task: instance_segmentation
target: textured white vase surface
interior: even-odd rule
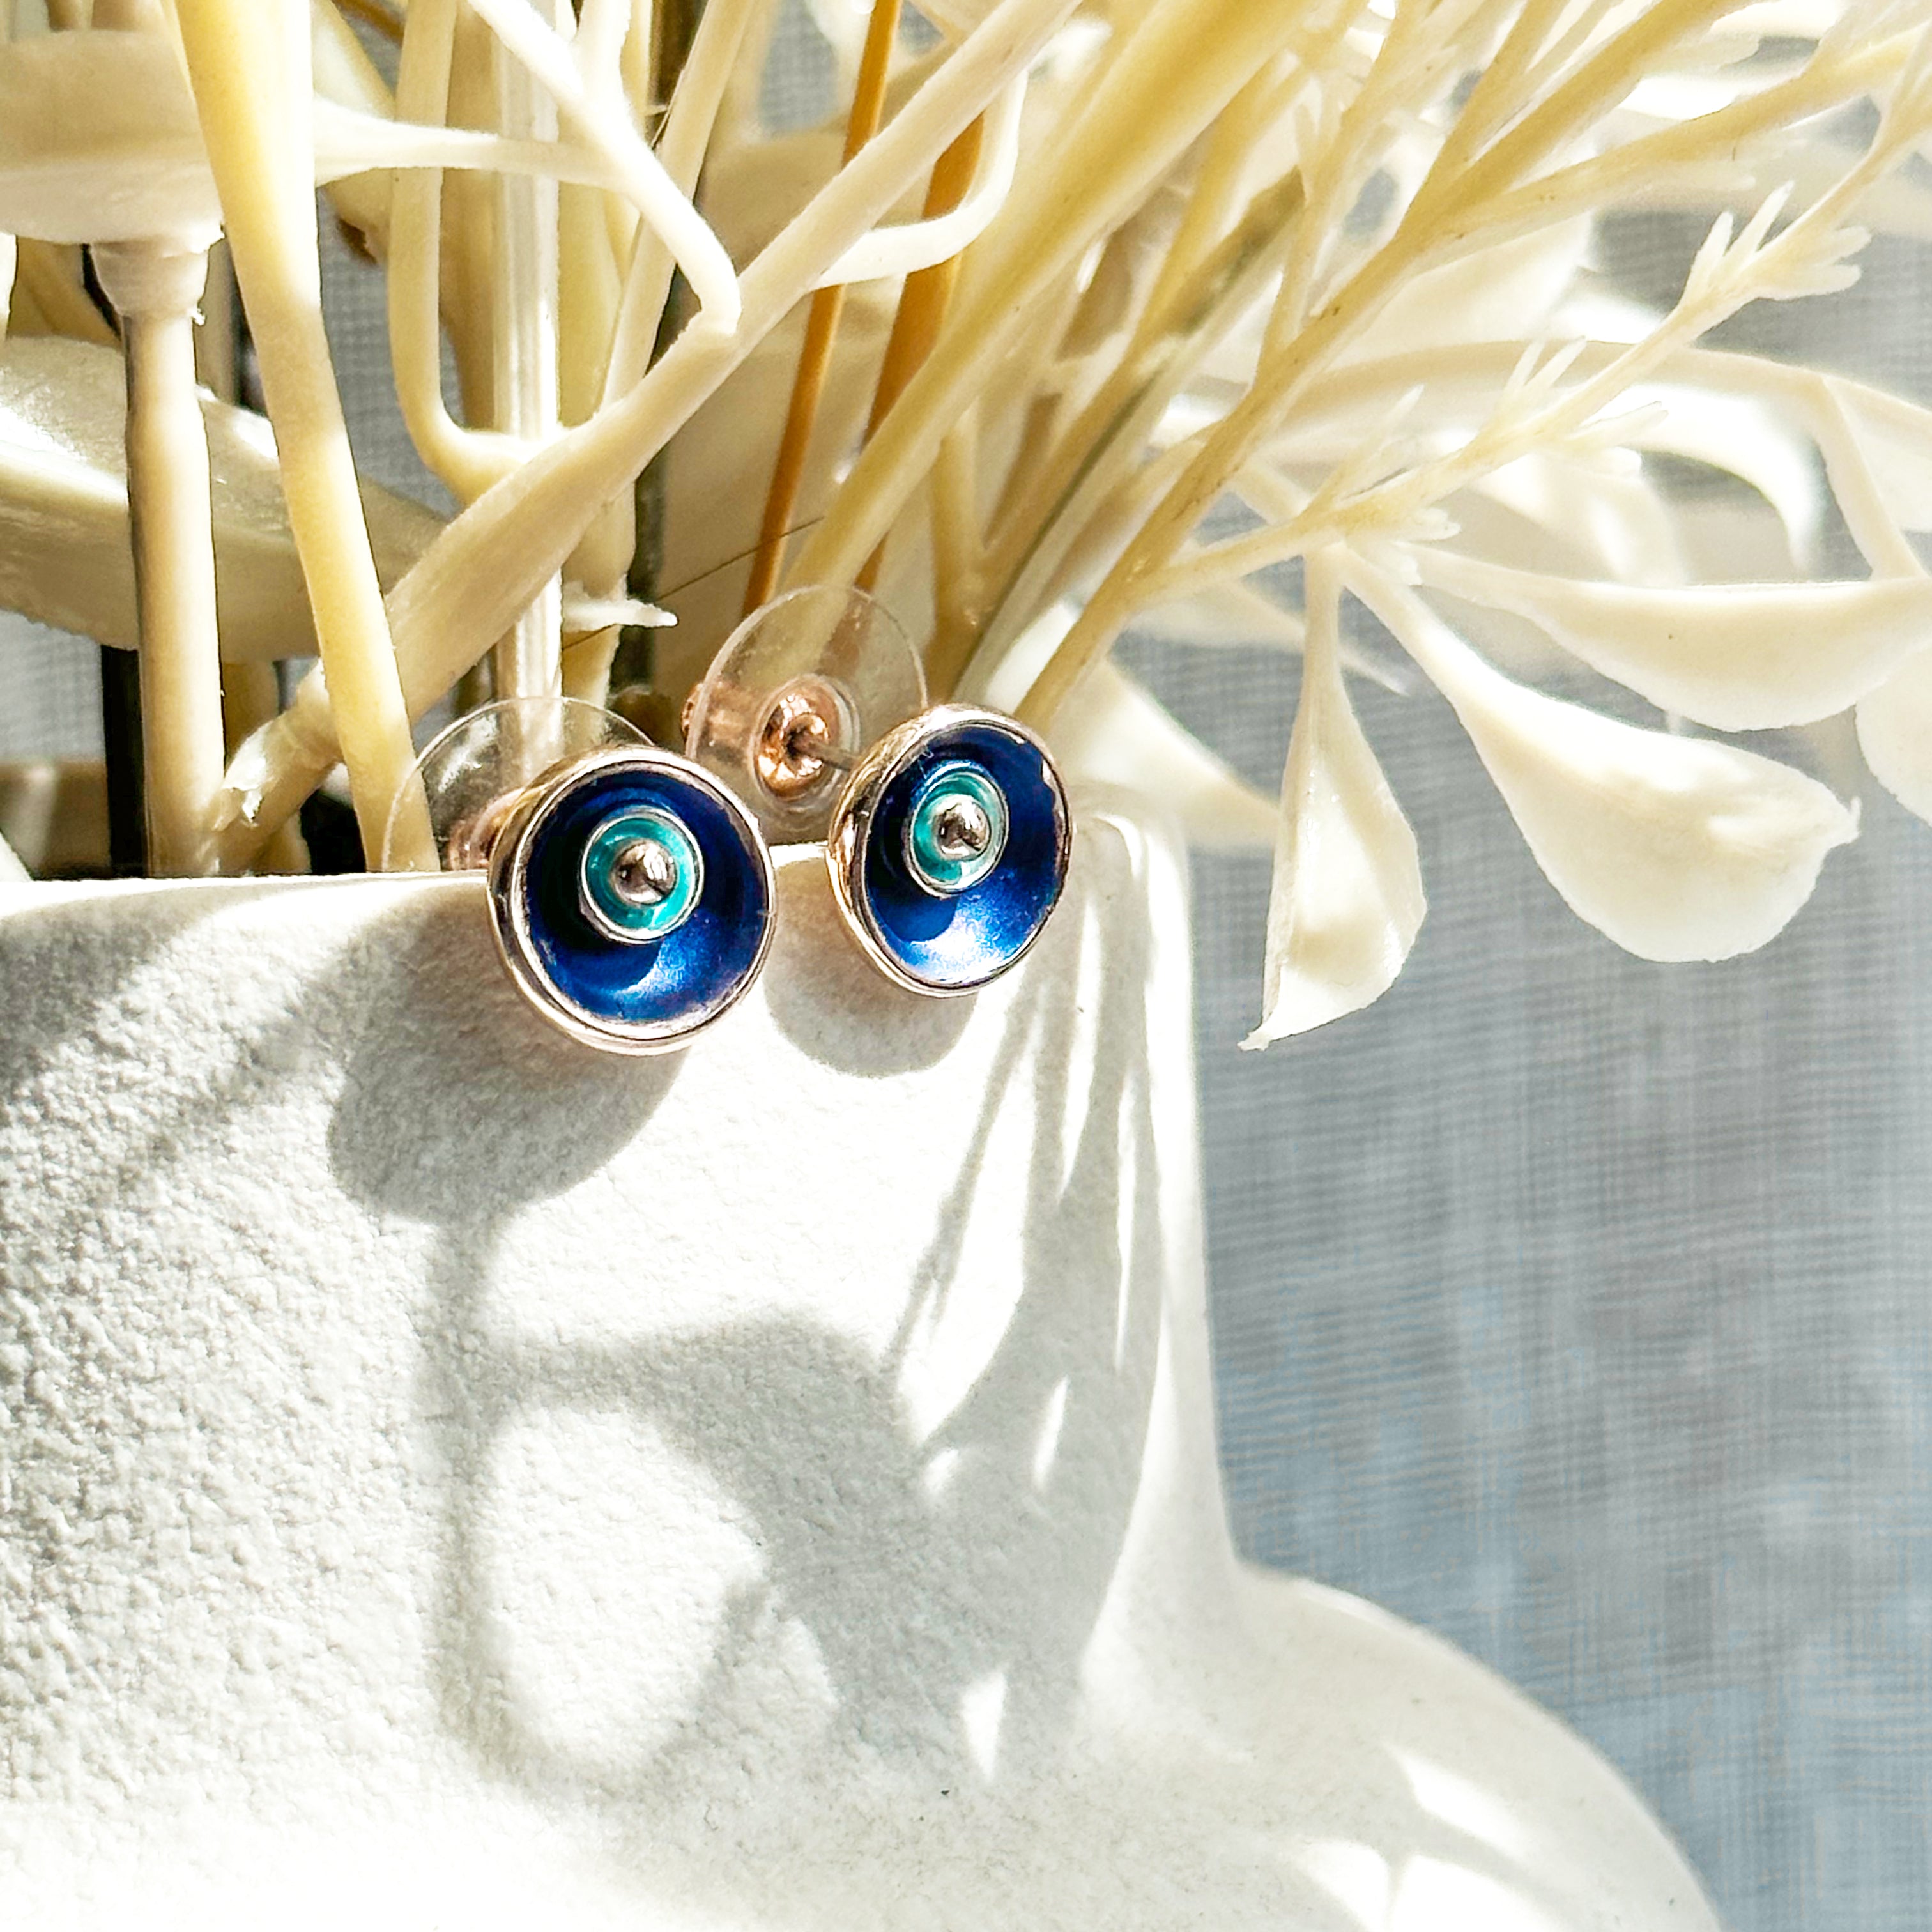
[[[973,1000],[920,1001],[876,980],[838,928],[814,856],[782,865],[777,948],[753,998],[684,1054],[637,1063],[574,1048],[522,1007],[492,956],[475,881],[380,880],[0,890],[0,1925],[28,1928],[642,1932],[1696,1932],[1714,1922],[1682,1859],[1608,1766],[1552,1720],[1451,1648],[1353,1599],[1241,1564],[1228,1544],[1216,1465],[1197,1206],[1184,883],[1174,851],[1103,799],[1088,801],[1067,900],[1025,965]]]

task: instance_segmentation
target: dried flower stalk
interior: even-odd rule
[[[427,807],[411,770],[413,753],[322,322],[310,164],[304,151],[310,97],[307,8],[253,0],[177,0],[182,40],[238,280],[248,309],[272,422],[275,422],[285,489],[366,850],[379,850],[393,808],[397,814],[388,847],[395,862],[411,868],[435,866]]]
[[[391,664],[358,578],[363,669],[392,678],[386,746],[548,595],[573,689],[601,692],[612,633],[622,601],[634,478],[669,447],[667,578],[698,664],[740,603],[725,566],[754,549],[787,394],[796,396],[751,600],[789,582],[868,582],[923,634],[933,690],[993,694],[1095,769],[1153,771],[1206,834],[1253,836],[1261,806],[1105,660],[1123,630],[1269,640],[1307,656],[1281,800],[1262,1040],[1319,1024],[1376,998],[1396,974],[1423,915],[1412,840],[1351,705],[1345,674],[1384,664],[1350,631],[1378,627],[1455,708],[1558,890],[1619,942],[1655,958],[1718,956],[1761,943],[1790,916],[1855,818],[1826,788],[1751,750],[1594,716],[1487,661],[1505,622],[1683,722],[1719,732],[1800,726],[1850,710],[1876,775],[1921,815],[1932,815],[1932,585],[1912,539],[1932,526],[1932,414],[1848,379],[1709,345],[1712,332],[1754,301],[1829,300],[1851,282],[1868,226],[1932,238],[1932,196],[1904,164],[1932,138],[1932,59],[1922,0],[932,0],[939,45],[915,52],[883,30],[895,8],[819,10],[845,91],[820,127],[773,133],[757,106],[776,0],[710,0],[672,99],[652,99],[644,10],[622,0],[543,16],[520,0],[412,0],[393,110],[332,28],[312,164],[386,263],[398,389],[417,446],[461,503],[388,599]],[[61,61],[136,62],[83,33],[58,58],[26,44],[1,60],[0,226],[20,232],[14,327],[88,329],[62,247],[106,239],[26,164],[58,148],[74,182],[103,180],[100,142],[33,120]],[[220,862],[245,866],[373,715],[329,668],[237,748],[212,819]],[[1676,208],[1715,224],[1662,310],[1607,299],[1588,272],[1592,225],[1634,207]],[[1694,514],[1648,466],[1664,454],[1727,471],[1754,494],[1772,568],[1699,580]],[[557,410],[491,415],[482,294],[507,277],[497,309],[526,326],[554,284]],[[220,151],[212,174],[267,358],[276,322],[246,260],[295,202],[256,213]],[[484,217],[490,196],[559,210],[557,268],[510,272]],[[559,125],[459,126],[490,60],[508,61]],[[178,210],[214,193],[194,141],[153,109],[154,178]],[[1836,516],[1869,574],[1815,581],[1817,533]],[[284,440],[297,536],[321,519],[295,433]],[[659,352],[674,265],[697,291],[697,312]],[[441,340],[453,340],[469,406],[458,420],[437,380]],[[190,63],[226,0],[182,0]],[[317,614],[346,608],[338,559],[310,584]],[[906,275],[897,304],[838,290]],[[820,320],[803,353],[785,322],[809,304]],[[782,574],[782,535],[808,526]]]
[[[122,320],[126,372],[126,471],[140,631],[143,758],[149,866],[159,876],[193,876],[211,869],[214,808],[226,766],[208,450],[196,388],[194,332],[196,307],[207,278],[207,250],[190,238],[185,244],[122,243],[95,250],[102,284]]]

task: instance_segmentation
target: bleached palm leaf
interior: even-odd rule
[[[1376,614],[1392,628],[1448,698],[1543,870],[1574,912],[1630,952],[1657,961],[1716,960],[1754,950],[1776,936],[1810,896],[1826,853],[1856,836],[1857,814],[1822,784],[1775,761],[1730,746],[1634,727],[1513,683],[1484,664],[1413,593],[1358,566],[1350,580]]]
[[[0,346],[0,607],[112,645],[134,648],[138,639],[126,478],[124,379],[120,356],[104,347],[50,337],[11,340]],[[289,526],[273,436],[262,416],[205,395],[201,405],[209,443],[222,654],[230,660],[265,662],[314,655],[316,646],[302,572]],[[361,493],[379,574],[386,586],[398,581],[443,526],[435,513],[370,483]]]
[[[1414,836],[1391,792],[1349,704],[1340,663],[1339,587],[1332,560],[1311,560],[1309,639],[1300,696],[1282,783],[1268,932],[1262,1019],[1244,1044],[1252,1048],[1319,1026],[1372,1003],[1392,986],[1411,950],[1426,910]]]
[[[1922,819],[1932,824],[1932,648],[1912,656],[1858,705],[1856,718],[1858,744],[1872,771],[1900,802]]]
[[[1413,553],[1424,584],[1527,618],[1571,654],[1666,710],[1721,730],[1749,730],[1811,723],[1847,709],[1884,681],[1901,662],[1932,641],[1932,578],[1913,576],[1840,583],[1702,585],[1664,588],[1573,579],[1512,569],[1436,548]]]

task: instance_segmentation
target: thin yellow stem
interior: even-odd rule
[[[747,615],[770,602],[777,587],[787,536],[794,521],[810,444],[843,310],[845,292],[842,284],[814,292],[792,389],[784,429],[766,499],[759,538],[747,583],[742,609]]]
[[[634,387],[588,423],[566,434],[481,497],[445,529],[392,593],[390,615],[410,715],[428,710],[496,638],[538,582],[574,550],[602,505],[624,490],[734,370],[901,196],[904,182],[929,172],[941,152],[1028,66],[1073,10],[1078,0],[1002,0],[860,156],[830,182],[744,272],[742,324],[734,334],[688,328]],[[236,816],[223,830],[224,862],[238,869],[326,773],[338,753],[328,686],[312,676],[299,688],[294,702],[244,753],[224,795],[235,800]]]
[[[1481,227],[1487,204],[1621,99],[1635,76],[1666,48],[1741,4],[1739,0],[1658,0],[1467,167],[1453,176],[1429,178],[1391,237],[1304,327],[1266,359],[1253,385],[1207,441],[1189,470],[1142,526],[1048,662],[1020,707],[1020,716],[1037,728],[1050,720],[1088,668],[1103,656],[1136,608],[1144,581],[1171,561],[1228,481],[1252,459],[1313,376],[1378,313],[1408,272]]]
[[[842,317],[846,292],[842,284],[814,292],[782,439],[766,501],[759,544],[748,581],[744,608],[747,615],[770,601],[778,585],[788,532],[794,520],[809,448]],[[846,133],[843,161],[848,166],[878,132],[884,116],[886,88],[902,10],[901,0],[873,0]]]
[[[888,422],[861,457],[799,560],[801,581],[851,581],[930,468],[945,434],[1034,314],[1034,300],[1134,208],[1263,63],[1274,56],[1304,0],[1165,0],[1154,6],[1100,80],[1061,141],[1056,168],[1019,179],[1003,213],[978,242],[940,341]]]
[[[875,390],[864,440],[869,442],[931,352],[953,296],[959,272],[959,258],[956,256],[906,278]],[[944,153],[934,169],[922,212],[924,218],[932,219],[952,212],[970,188],[983,147],[986,124],[983,118],[974,122]],[[859,575],[859,586],[868,591],[875,587],[884,561],[885,543],[883,539]]]

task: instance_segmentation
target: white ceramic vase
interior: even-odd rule
[[[8,888],[0,910],[0,1924],[68,1928],[650,1928],[650,1932],[1164,1932],[1293,1927],[1362,1932],[1692,1932],[1714,1922],[1681,1858],[1611,1770],[1551,1719],[1451,1648],[1351,1598],[1243,1565],[1230,1548],[1215,1460],[1197,1205],[1184,884],[1174,850],[1105,799],[1088,802],[1067,900],[1025,965],[973,1001],[920,1001],[875,980],[838,927],[815,856],[781,866],[779,940],[759,991],[686,1054],[648,1064],[599,1058],[546,1030],[504,981],[470,879]]]

